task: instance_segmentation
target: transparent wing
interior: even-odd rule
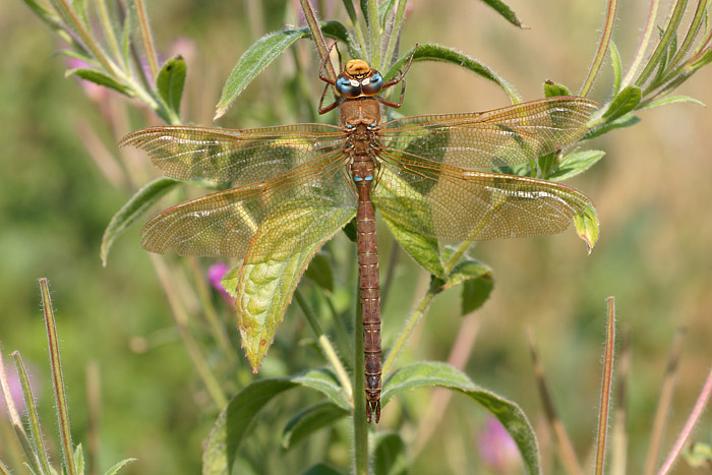
[[[181,180],[199,180],[236,186],[243,186],[271,179],[309,162],[320,155],[340,150],[343,146],[344,134],[338,127],[319,124],[299,124],[295,125],[250,129],[227,129],[178,126],[152,127],[133,132],[122,139],[121,145],[133,146],[147,152],[156,166],[167,176]]]
[[[355,215],[356,200],[352,185],[346,174],[341,154],[331,154],[271,181],[211,194],[167,209],[149,221],[144,227],[142,243],[145,249],[158,253],[173,251],[181,255],[242,257],[249,251],[251,262],[292,255],[295,250],[322,241],[336,229],[344,225]],[[252,242],[254,235],[266,222],[281,227],[281,240]]]
[[[378,212],[398,227],[446,243],[555,234],[563,231],[569,226],[574,216],[583,212],[591,204],[587,197],[571,188],[558,184],[536,179],[501,174],[458,169],[447,165],[441,165],[428,168],[420,163],[398,157],[389,156],[386,152],[372,197]]]
[[[540,156],[564,148],[580,139],[586,133],[586,124],[598,107],[595,102],[579,97],[556,97],[512,106],[487,112],[459,114],[414,116],[387,122],[382,127],[382,147],[395,157],[446,164],[468,170],[493,171],[510,169],[519,165],[528,163]]]

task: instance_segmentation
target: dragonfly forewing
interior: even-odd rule
[[[409,160],[445,164],[468,170],[487,171],[506,171],[531,162],[541,156],[565,148],[579,140],[585,134],[589,120],[598,107],[595,102],[579,97],[556,97],[512,106],[488,112],[478,113],[415,116],[394,120],[384,124],[382,135],[383,147],[393,156],[399,156]]]
[[[121,144],[137,147],[147,152],[156,166],[167,176],[180,180],[192,180],[227,186],[243,186],[266,181],[284,174],[315,159],[322,155],[338,151],[343,147],[344,134],[337,126],[317,124],[298,124],[294,125],[251,129],[223,129],[181,126],[171,126],[142,129],[125,137]]]

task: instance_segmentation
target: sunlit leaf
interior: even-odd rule
[[[512,9],[501,0],[481,0],[486,4],[496,11],[504,18],[509,22],[514,25],[521,28],[524,26]]]
[[[557,171],[551,174],[548,178],[554,181],[564,181],[586,171],[605,156],[605,152],[596,150],[586,150],[582,151],[571,152],[562,158]]]
[[[447,364],[438,362],[418,362],[399,369],[385,381],[381,404],[385,406],[392,398],[412,389],[427,387],[442,387],[462,393],[480,405],[498,419],[506,429],[518,447],[526,468],[530,474],[540,474],[540,466],[537,440],[534,431],[522,410],[514,403],[490,391],[478,386],[470,380],[468,376],[457,369]]]
[[[110,221],[103,235],[100,251],[100,255],[103,265],[106,265],[109,252],[113,243],[128,227],[145,213],[154,204],[162,197],[182,182],[170,178],[160,177],[150,182],[134,194],[117,212]]]
[[[104,87],[107,87],[130,97],[133,95],[132,90],[128,87],[99,71],[90,69],[79,68],[69,70],[65,73],[65,77],[76,76],[82,79]]]
[[[614,96],[618,94],[620,90],[622,79],[622,60],[618,49],[614,41],[611,41],[609,49],[610,53],[611,61],[611,65],[613,72],[613,94]]]
[[[310,30],[305,27],[297,29],[287,29],[265,35],[250,46],[240,58],[225,82],[220,98],[216,107],[215,119],[224,115],[232,103],[257,76],[294,43],[300,39],[310,37]],[[336,21],[330,21],[322,24],[321,28],[325,35],[333,37],[348,43],[348,34],[346,28],[340,23]]]
[[[544,92],[546,97],[568,96],[572,96],[571,90],[567,86],[550,80],[546,80],[544,84]]]
[[[589,252],[590,253],[598,240],[599,234],[599,222],[595,208],[591,204],[582,211],[579,211],[574,217],[574,223],[577,234],[587,245]]]
[[[386,78],[392,78],[402,69],[412,56],[414,62],[425,61],[436,61],[450,63],[468,70],[498,85],[508,96],[512,103],[516,103],[521,102],[521,98],[511,84],[502,78],[491,69],[468,55],[447,47],[435,44],[421,44],[406,52],[397,60],[386,74]]]
[[[308,437],[315,432],[334,423],[348,414],[348,411],[338,406],[331,402],[322,402],[306,408],[291,418],[287,423],[282,433],[282,446],[286,449],[293,447],[301,441]]]
[[[634,110],[641,100],[642,96],[642,90],[637,86],[632,85],[626,87],[617,95],[615,97],[603,115],[603,119],[609,122],[619,118]]]
[[[406,451],[406,445],[398,433],[380,433],[376,435],[373,453],[373,471],[374,475],[404,475],[407,473],[408,461]]]
[[[237,453],[241,444],[249,433],[250,426],[262,408],[274,398],[285,391],[298,386],[304,386],[319,391],[330,399],[338,407],[345,411],[349,411],[350,407],[333,374],[326,370],[310,371],[304,374],[288,378],[276,378],[257,381],[246,387],[235,396],[222,411],[218,417],[208,437],[203,455],[203,475],[220,475],[232,473],[232,469],[237,459]]]
[[[169,108],[179,115],[180,111],[180,106],[186,77],[187,69],[186,63],[182,56],[177,55],[164,63],[156,79],[156,86],[161,97]]]

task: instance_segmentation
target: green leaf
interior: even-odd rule
[[[592,129],[586,134],[582,140],[586,140],[595,138],[605,134],[615,129],[626,128],[635,125],[640,122],[640,118],[632,114],[627,114],[613,121],[605,123]]]
[[[99,71],[90,69],[78,68],[69,70],[65,73],[65,77],[76,76],[80,78],[104,87],[112,89],[129,97],[133,96],[132,90],[128,87]]]
[[[328,254],[319,251],[314,257],[307,268],[305,275],[307,277],[322,288],[332,293],[334,286],[334,280],[332,266]]]
[[[492,278],[492,269],[479,261],[465,256],[460,262],[458,262],[444,281],[443,289],[451,288],[471,280],[479,279],[485,277]]]
[[[85,471],[85,461],[82,446],[80,442],[75,448],[73,456],[74,462],[75,467],[78,475],[83,475]]]
[[[112,245],[116,238],[120,236],[129,226],[139,218],[154,204],[162,197],[182,182],[166,177],[160,177],[150,182],[134,194],[119,210],[112,218],[103,234],[100,252],[100,256],[102,261],[102,265],[106,266],[109,252]]]
[[[586,208],[578,212],[574,217],[574,223],[576,231],[579,236],[587,244],[589,255],[598,240],[599,234],[599,222],[595,208],[591,205],[587,205]]]
[[[570,89],[566,86],[562,84],[549,80],[544,82],[544,89],[545,97],[571,96],[572,94]]]
[[[274,378],[257,381],[244,388],[232,399],[218,417],[209,435],[203,455],[203,475],[214,475],[232,473],[232,468],[237,459],[237,452],[241,444],[250,432],[250,426],[261,409],[276,396],[299,385],[318,390],[346,412],[350,410],[349,404],[339,387],[333,374],[326,370],[314,371],[289,378]]]
[[[567,154],[560,162],[558,170],[550,175],[549,178],[554,181],[564,181],[584,172],[605,156],[605,152],[596,150],[586,150],[584,151],[578,151]]]
[[[420,44],[404,54],[395,62],[386,75],[387,79],[393,78],[405,65],[412,55],[414,62],[425,61],[437,61],[444,62],[456,65],[475,73],[481,77],[497,84],[508,96],[512,103],[516,103],[521,102],[521,98],[511,84],[502,78],[491,69],[468,55],[447,47],[435,44]]]
[[[299,39],[310,37],[309,29],[306,27],[297,29],[287,29],[265,35],[250,46],[240,58],[225,82],[220,98],[216,107],[216,113],[214,119],[218,119],[225,114],[232,103],[255,78],[259,74],[265,69],[278,57]],[[342,24],[336,21],[329,21],[321,25],[322,32],[327,35],[349,43],[347,30]]]
[[[283,430],[282,437],[282,446],[286,449],[291,448],[315,432],[332,424],[348,414],[349,412],[331,402],[320,402],[320,403],[310,406],[301,411],[290,419]]]
[[[486,4],[496,11],[509,22],[514,25],[522,29],[524,26],[518,18],[512,9],[501,0],[481,0]]]
[[[683,95],[677,95],[673,96],[667,96],[656,99],[638,109],[641,110],[651,109],[663,106],[668,105],[679,103],[690,103],[705,107],[705,104],[701,101],[695,98],[689,96]]]
[[[43,21],[52,28],[58,30],[62,28],[62,24],[60,19],[54,12],[50,11],[44,3],[33,0],[23,0],[24,2],[33,12],[36,15]]]
[[[482,388],[473,383],[468,376],[450,365],[438,362],[418,362],[399,369],[390,377],[386,380],[382,396],[383,407],[394,397],[408,390],[425,387],[444,387],[464,394],[483,407],[498,419],[506,429],[518,447],[526,468],[530,474],[540,474],[540,466],[537,440],[533,430],[523,411],[514,403],[488,390]]]
[[[108,469],[105,473],[105,475],[115,475],[121,471],[124,467],[133,462],[137,460],[138,459],[132,458],[127,458],[115,464]]]
[[[618,49],[614,41],[611,41],[609,50],[611,59],[611,65],[613,72],[613,94],[614,96],[618,94],[620,90],[622,79],[622,60]]]
[[[405,444],[399,434],[395,433],[380,433],[376,435],[375,445],[373,452],[373,469],[374,475],[405,475],[407,472],[408,463]]]
[[[313,466],[308,469],[301,474],[303,475],[344,475],[340,472],[328,465],[323,463],[318,464]]]
[[[156,79],[156,83],[159,94],[169,108],[173,110],[177,116],[180,112],[180,106],[186,77],[187,69],[186,63],[182,56],[178,55],[164,63]]]
[[[692,72],[696,71],[702,67],[712,63],[712,48],[710,48],[689,66]]]
[[[484,275],[479,278],[466,281],[463,286],[461,298],[461,314],[466,315],[480,308],[488,299],[494,286],[494,281],[493,277],[490,273],[489,275]]]
[[[617,94],[608,107],[602,118],[609,122],[621,117],[634,110],[640,102],[642,97],[642,91],[638,86],[633,85],[625,87],[618,95]]]

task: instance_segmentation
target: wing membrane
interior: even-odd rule
[[[167,176],[181,180],[199,180],[235,186],[243,186],[272,179],[313,160],[320,155],[340,150],[343,146],[344,134],[338,127],[319,124],[298,124],[296,125],[249,129],[222,129],[182,126],[171,126],[142,129],[126,136],[122,141],[122,145],[134,146],[147,152],[156,166]]]
[[[574,216],[583,212],[591,203],[584,195],[569,187],[541,180],[502,174],[464,170],[444,165],[427,168],[420,163],[384,154],[378,181],[372,197],[379,212],[395,225],[403,229],[446,243],[555,234],[565,230],[570,224]],[[408,202],[415,205],[417,212],[411,212]]]
[[[279,258],[292,255],[294,250],[325,240],[325,233],[346,224],[355,214],[356,200],[352,185],[346,176],[340,154],[323,157],[316,165],[304,166],[272,181],[211,194],[168,209],[150,220],[144,227],[142,243],[147,250],[159,253],[174,251],[181,255],[243,257],[249,250],[250,262],[257,262],[269,258]],[[281,229],[281,239],[252,241],[259,228],[263,232],[264,223],[278,224]]]
[[[586,124],[598,106],[592,101],[578,97],[556,97],[512,106],[487,112],[477,113],[417,116],[394,120],[384,124],[382,135],[382,145],[393,156],[405,159],[441,163],[468,170],[493,171],[528,163],[540,156],[564,148],[580,139],[586,133]]]

